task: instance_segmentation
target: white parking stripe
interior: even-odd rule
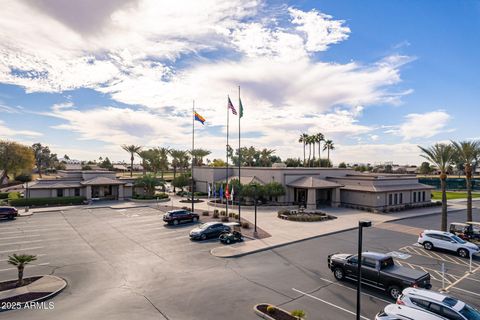
[[[7,240],[22,238],[31,237],[38,237],[42,235],[35,235],[27,234],[23,234],[25,235],[18,236],[6,237],[0,238],[0,241]]]
[[[469,262],[466,260],[460,258],[438,253],[432,251],[428,251],[424,249],[416,248],[411,247],[413,246],[407,246],[399,249],[399,251],[402,251],[417,255],[426,257],[450,263],[463,266],[469,266]],[[477,262],[472,262],[473,267],[479,267],[480,265],[480,264],[476,263]]]
[[[21,248],[17,249],[9,250],[0,251],[0,254],[7,253],[15,252],[20,251],[26,251],[40,249],[44,248],[43,246],[39,246],[37,247]]]
[[[21,245],[26,244],[44,242],[57,241],[61,241],[76,240],[74,239],[56,238],[52,238],[54,239],[43,239],[35,240],[23,241],[7,243],[0,243],[0,246]]]
[[[42,263],[40,264],[29,264],[28,267],[29,268],[43,266],[49,265],[51,263]],[[0,269],[0,272],[8,271],[13,270],[17,270],[17,268],[7,268],[5,269]]]
[[[24,230],[13,231],[3,232],[1,233],[2,235],[7,234],[15,234],[17,233],[24,234],[28,232],[52,232],[56,233],[64,231],[71,231],[71,228],[67,228],[69,229],[42,229]]]
[[[36,257],[40,257],[45,256],[48,254],[36,254]],[[0,259],[0,262],[4,262],[10,260],[8,259]]]
[[[356,289],[351,288],[340,283],[329,280],[324,278],[321,278],[319,279],[328,283],[342,287],[356,292]],[[376,299],[389,304],[392,302],[383,299],[369,294],[362,291],[362,295],[368,296],[372,298]]]
[[[339,306],[330,302],[324,300],[317,297],[301,291],[294,288],[291,289],[303,295],[319,301],[338,309],[350,314],[354,316],[356,315],[356,313]],[[360,315],[361,319],[370,320],[370,319]]]
[[[454,287],[449,288],[451,289],[460,291],[477,296],[479,296],[480,298],[480,294],[475,292],[473,292],[460,288]]]

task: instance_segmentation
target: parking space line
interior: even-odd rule
[[[40,249],[44,248],[43,246],[39,246],[39,247],[21,248],[17,249],[9,250],[0,251],[0,254],[14,252],[20,251],[24,251]]]
[[[449,290],[449,289],[454,287],[469,276],[471,274],[467,273],[466,274],[453,283],[446,287],[445,290]],[[480,267],[478,267],[471,273],[474,273],[480,269]],[[480,297],[480,294],[479,295]]]
[[[37,254],[34,256],[39,257],[45,256],[48,254]],[[0,262],[4,262],[10,260],[8,259],[0,259]]]
[[[0,247],[1,246],[20,245],[34,243],[42,242],[55,241],[59,241],[70,240],[72,239],[58,238],[54,238],[52,239],[41,239],[37,240],[23,241],[8,243],[0,243]]]
[[[35,235],[27,234],[23,234],[25,235],[18,236],[14,236],[10,237],[0,238],[0,241],[7,240],[22,238],[29,237],[38,237],[42,235]]]
[[[24,234],[28,232],[54,232],[56,233],[64,231],[71,231],[71,228],[67,228],[69,229],[41,229],[25,230],[11,231],[6,232],[2,232],[2,236],[4,234],[12,234],[19,233]]]
[[[479,296],[480,298],[480,294],[475,292],[473,292],[460,288],[455,287],[451,287],[451,289],[461,291],[465,293],[471,294],[477,296]]]
[[[319,301],[338,309],[350,314],[354,316],[356,315],[356,313],[339,306],[330,302],[324,300],[317,297],[301,291],[297,289],[293,288],[292,289],[292,290],[303,295]],[[361,319],[370,320],[369,318],[365,317],[360,315]]]
[[[51,263],[42,263],[40,264],[29,264],[28,267],[29,268],[43,266],[49,265]],[[0,272],[3,272],[13,270],[17,270],[17,268],[7,268],[5,269],[0,269]]]
[[[442,273],[440,271],[430,268],[417,265],[406,262],[401,262],[398,261],[394,262],[402,266],[406,266],[412,269],[420,269],[430,274],[431,279],[441,282],[443,277]],[[461,276],[458,276],[450,274],[445,274],[445,281],[449,284],[453,283],[452,282],[450,278],[452,278],[454,282],[455,281]]]
[[[356,292],[356,289],[351,288],[340,283],[329,280],[324,278],[321,278],[319,279],[328,283],[342,287]],[[390,301],[388,301],[370,294],[363,292],[362,291],[362,295],[368,296],[389,304],[392,302]]]
[[[413,248],[413,246],[406,246],[401,248],[398,250],[421,256],[451,263],[462,266],[469,266],[469,262],[460,258],[456,257],[452,257],[447,255],[437,253],[432,251],[428,251],[428,253],[425,249],[417,248]],[[477,262],[472,262],[473,267],[474,266],[479,268],[480,264],[476,263]]]

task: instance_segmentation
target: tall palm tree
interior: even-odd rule
[[[334,150],[335,148],[334,144],[332,140],[325,140],[324,143],[323,151],[327,150],[327,155],[328,165],[330,165],[330,150]]]
[[[450,145],[438,143],[428,148],[419,147],[423,153],[421,156],[431,163],[437,166],[440,171],[441,188],[442,196],[442,205],[441,228],[442,232],[447,230],[447,207],[446,186],[447,172],[450,164],[455,155],[455,149]]]
[[[29,264],[29,263],[34,261],[37,260],[36,256],[34,255],[21,254],[21,255],[14,254],[11,256],[9,256],[8,263],[12,265],[17,267],[18,272],[18,276],[17,287],[19,287],[23,285],[23,276],[25,265]]]
[[[148,150],[140,150],[137,154],[142,160],[142,167],[143,175],[145,176],[146,174],[148,162],[151,159],[152,155],[152,150],[150,149]]]
[[[467,221],[473,221],[472,210],[472,178],[473,166],[475,165],[475,161],[478,157],[480,153],[480,141],[466,141],[456,142],[452,141],[452,144],[456,152],[456,156],[458,157],[458,160],[464,163],[464,171],[466,176],[467,198]]]
[[[318,133],[315,135],[316,141],[318,144],[319,145],[318,150],[319,166],[321,166],[321,142],[325,140],[325,138],[323,134],[322,133]]]
[[[130,161],[131,159],[130,176],[133,177],[133,169],[134,155],[139,153],[142,147],[141,146],[131,145],[122,145],[122,149],[128,152],[131,156]]]
[[[303,143],[303,163],[305,168],[306,156],[306,152],[305,147],[306,149],[306,144],[308,137],[309,136],[305,133],[302,133],[299,138],[298,142],[301,143]]]
[[[202,149],[195,149],[192,151],[190,151],[191,156],[194,158],[194,164],[197,166],[202,166],[203,164],[203,158],[207,156],[212,153],[208,150]]]
[[[164,178],[164,172],[168,170],[169,164],[168,156],[170,153],[170,149],[167,147],[159,147],[161,148],[157,148],[159,161],[159,170],[161,171],[161,175],[162,181]]]
[[[264,149],[260,151],[260,156],[259,160],[262,167],[267,167],[271,166],[271,160],[270,158],[275,151],[274,149],[268,149],[264,148]]]
[[[309,148],[308,163],[309,168],[311,165],[311,157],[312,151],[313,137],[309,135],[308,135],[306,139],[306,144],[307,144]]]
[[[175,180],[177,173],[178,168],[182,174],[183,172],[185,167],[188,167],[188,161],[189,157],[187,151],[172,149],[169,152],[172,158],[172,162],[171,162],[173,169],[173,176]],[[176,190],[175,185],[174,187],[174,193]]]

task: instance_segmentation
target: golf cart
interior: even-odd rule
[[[228,233],[224,233],[219,236],[219,240],[223,243],[225,244],[229,244],[243,241],[243,237],[241,231],[240,225],[237,223],[233,224],[233,222],[231,226],[232,230],[232,231]]]
[[[463,239],[464,240],[476,243],[480,242],[480,223],[478,222],[473,222],[469,221],[465,223],[459,223],[455,222],[451,223],[449,228],[449,232],[454,234]]]

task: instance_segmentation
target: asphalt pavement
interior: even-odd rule
[[[355,253],[357,244],[357,230],[344,232],[238,258],[224,259],[211,256],[210,249],[219,245],[217,241],[195,242],[188,239],[188,231],[195,226],[190,223],[175,227],[165,226],[161,218],[163,212],[152,208],[115,209],[77,209],[66,211],[41,213],[11,221],[0,221],[0,281],[16,278],[16,270],[6,263],[9,254],[16,253],[38,254],[38,261],[26,268],[26,275],[51,274],[65,278],[68,282],[67,288],[51,300],[55,307],[36,310],[19,310],[0,313],[0,319],[133,319],[255,319],[252,306],[262,302],[280,305],[286,310],[301,309],[306,311],[308,319],[331,320],[354,319],[356,291],[354,283],[336,281],[327,266],[327,255],[334,252]],[[469,261],[444,252],[426,252],[415,244],[418,236],[417,229],[439,227],[439,215],[405,220],[364,230],[364,250],[399,253],[406,259],[396,259],[398,263],[410,268],[424,268],[432,274],[433,291],[446,286],[450,293],[480,308],[480,271],[467,275]],[[391,301],[381,292],[365,288],[362,299],[362,319],[372,319],[377,312]],[[450,220],[465,221],[465,212],[451,214]],[[441,266],[443,262],[447,274],[442,282]],[[479,220],[478,209],[474,219]],[[474,263],[480,265],[479,258]]]

